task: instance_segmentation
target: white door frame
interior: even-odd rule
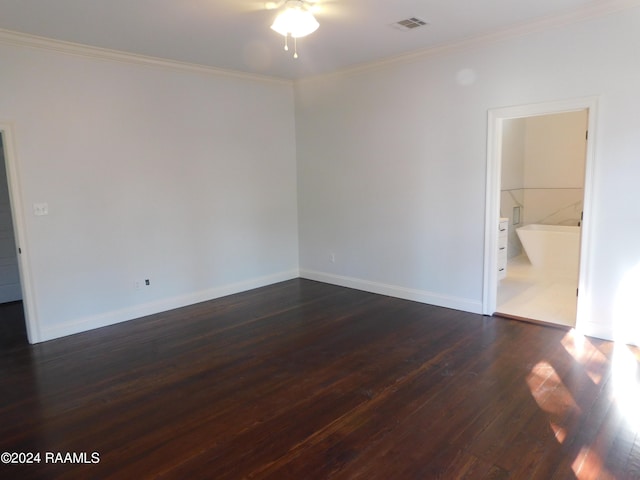
[[[41,331],[36,311],[29,257],[29,251],[25,225],[25,211],[22,201],[19,165],[16,154],[13,130],[12,124],[0,122],[0,132],[2,136],[6,168],[12,219],[16,245],[19,251],[18,256],[18,263],[23,300],[26,328],[29,342],[33,344],[41,341]]]
[[[584,200],[583,219],[581,226],[581,236],[580,265],[578,285],[579,290],[577,310],[576,329],[580,326],[582,321],[587,319],[586,312],[590,273],[590,259],[591,255],[590,242],[591,215],[593,200],[593,181],[595,165],[595,149],[597,106],[598,97],[584,97],[580,98],[550,102],[492,109],[488,110],[488,127],[486,195],[484,273],[483,288],[483,314],[492,315],[496,310],[498,280],[497,275],[497,253],[500,200],[503,121],[510,119],[583,110],[588,109],[588,132],[585,165]]]

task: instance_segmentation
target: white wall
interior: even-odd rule
[[[636,185],[640,174],[639,99],[640,64],[638,56],[640,9],[636,8],[571,25],[348,73],[298,82],[294,107],[291,85],[107,61],[6,44],[0,45],[0,123],[11,124],[21,190],[26,256],[36,300],[34,314],[38,329],[35,340],[48,339],[294,276],[299,262],[303,276],[471,311],[482,311],[487,109],[593,95],[600,97],[595,159],[589,283],[584,290],[590,314],[579,327],[588,334],[640,343],[639,319],[634,304],[640,285],[640,194]],[[35,218],[31,205],[48,201],[50,215]],[[135,291],[133,281],[150,277],[152,285]]]
[[[535,223],[561,225],[579,225],[583,208],[586,148],[586,134],[589,113],[585,110],[574,112],[530,117],[526,119],[524,209],[524,224]]]
[[[632,8],[614,14],[444,54],[413,58],[378,68],[298,82],[296,104],[300,224],[300,266],[303,275],[372,290],[380,290],[479,312],[482,298],[485,187],[488,109],[596,95],[600,98],[597,122],[593,201],[589,263],[591,282],[581,295],[586,295],[589,314],[579,326],[585,333],[606,338],[618,337],[640,343],[638,314],[621,308],[640,276],[629,273],[640,269],[640,193],[638,189],[640,138],[639,98],[640,64],[638,56],[640,9]],[[335,252],[335,263],[330,262],[329,252]]]
[[[588,116],[585,110],[581,111],[529,117],[525,119],[526,124],[524,188],[583,188],[585,173],[586,135]]]
[[[21,189],[27,245],[22,246],[28,256],[35,301],[34,320],[39,330],[32,340],[39,341],[294,277],[298,275],[296,180],[293,91],[290,83],[264,81],[97,59],[0,44],[0,121],[12,125]],[[33,203],[48,202],[49,216],[33,216]],[[151,279],[151,286],[134,289],[135,280]]]

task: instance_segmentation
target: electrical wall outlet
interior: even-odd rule
[[[146,279],[142,280],[135,280],[134,283],[134,287],[136,290],[140,290],[141,288],[146,286],[150,286],[150,279]]]
[[[49,211],[48,210],[48,203],[44,202],[45,203],[34,203],[33,205],[34,215],[37,216],[44,216],[48,215]]]

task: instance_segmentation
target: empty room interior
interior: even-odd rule
[[[74,0],[0,0],[0,478],[430,479],[434,478],[640,479],[640,159],[640,0],[475,1],[469,2],[346,0],[275,1],[225,0],[97,2]]]

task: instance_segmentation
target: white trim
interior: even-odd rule
[[[481,313],[482,304],[480,302],[464,298],[449,296],[431,292],[375,282],[356,278],[337,275],[323,272],[308,270],[300,270],[300,278],[308,279],[345,287],[398,298],[464,311],[474,313]]]
[[[41,342],[115,324],[198,303],[203,302],[292,279],[300,277],[298,270],[290,270],[266,276],[249,279],[244,281],[216,287],[209,289],[121,309],[87,317],[49,327],[42,328]]]
[[[488,113],[487,168],[486,182],[484,271],[482,313],[491,316],[496,310],[497,282],[496,266],[497,262],[497,244],[500,201],[502,121],[508,119],[560,113],[588,109],[588,134],[585,164],[584,200],[584,217],[581,230],[581,245],[578,306],[577,311],[576,330],[589,323],[588,301],[590,292],[591,256],[590,239],[592,235],[591,219],[593,206],[593,191],[595,164],[595,145],[598,97],[588,97],[525,105],[492,109]]]
[[[633,339],[623,339],[615,338],[613,328],[609,325],[606,326],[601,323],[585,321],[581,321],[579,329],[576,329],[581,335],[586,336],[593,337],[610,341],[620,341],[621,343],[638,345],[638,341],[634,343]]]
[[[474,36],[462,40],[445,43],[386,58],[378,61],[363,63],[325,74],[320,74],[296,80],[298,83],[321,80],[335,76],[353,75],[419,59],[460,52],[481,46],[556,28],[560,28],[569,25],[614,13],[627,9],[640,6],[640,0],[611,0],[606,2],[595,2],[584,7],[560,14],[525,22],[492,32]]]
[[[229,77],[237,79],[263,82],[291,86],[292,80],[249,73],[178,61],[114,50],[58,40],[8,30],[0,28],[0,44],[55,51],[60,53],[85,57],[102,60],[114,61],[162,68],[186,72]]]
[[[592,259],[591,240],[594,236],[593,231],[594,193],[596,156],[595,151],[597,136],[598,102],[596,97],[592,97],[588,109],[588,134],[586,156],[584,189],[583,210],[583,217],[581,223],[580,264],[578,289],[576,330],[583,331],[584,327],[592,322],[589,302],[591,289],[591,271]]]
[[[25,225],[25,212],[22,201],[20,174],[14,140],[13,127],[10,123],[0,123],[0,133],[3,139],[4,154],[6,167],[12,218],[16,243],[16,247],[22,251],[18,256],[18,264],[20,277],[27,334],[30,343],[36,343],[41,341],[41,330],[36,305],[36,298],[32,281],[28,240]]]
[[[495,110],[489,110],[488,115],[487,163],[485,203],[485,246],[483,276],[483,301],[482,314],[491,315],[496,311],[497,295],[497,284],[498,280],[496,268],[497,264],[498,237],[497,232],[499,220],[500,205],[501,168],[503,124],[501,114]]]

